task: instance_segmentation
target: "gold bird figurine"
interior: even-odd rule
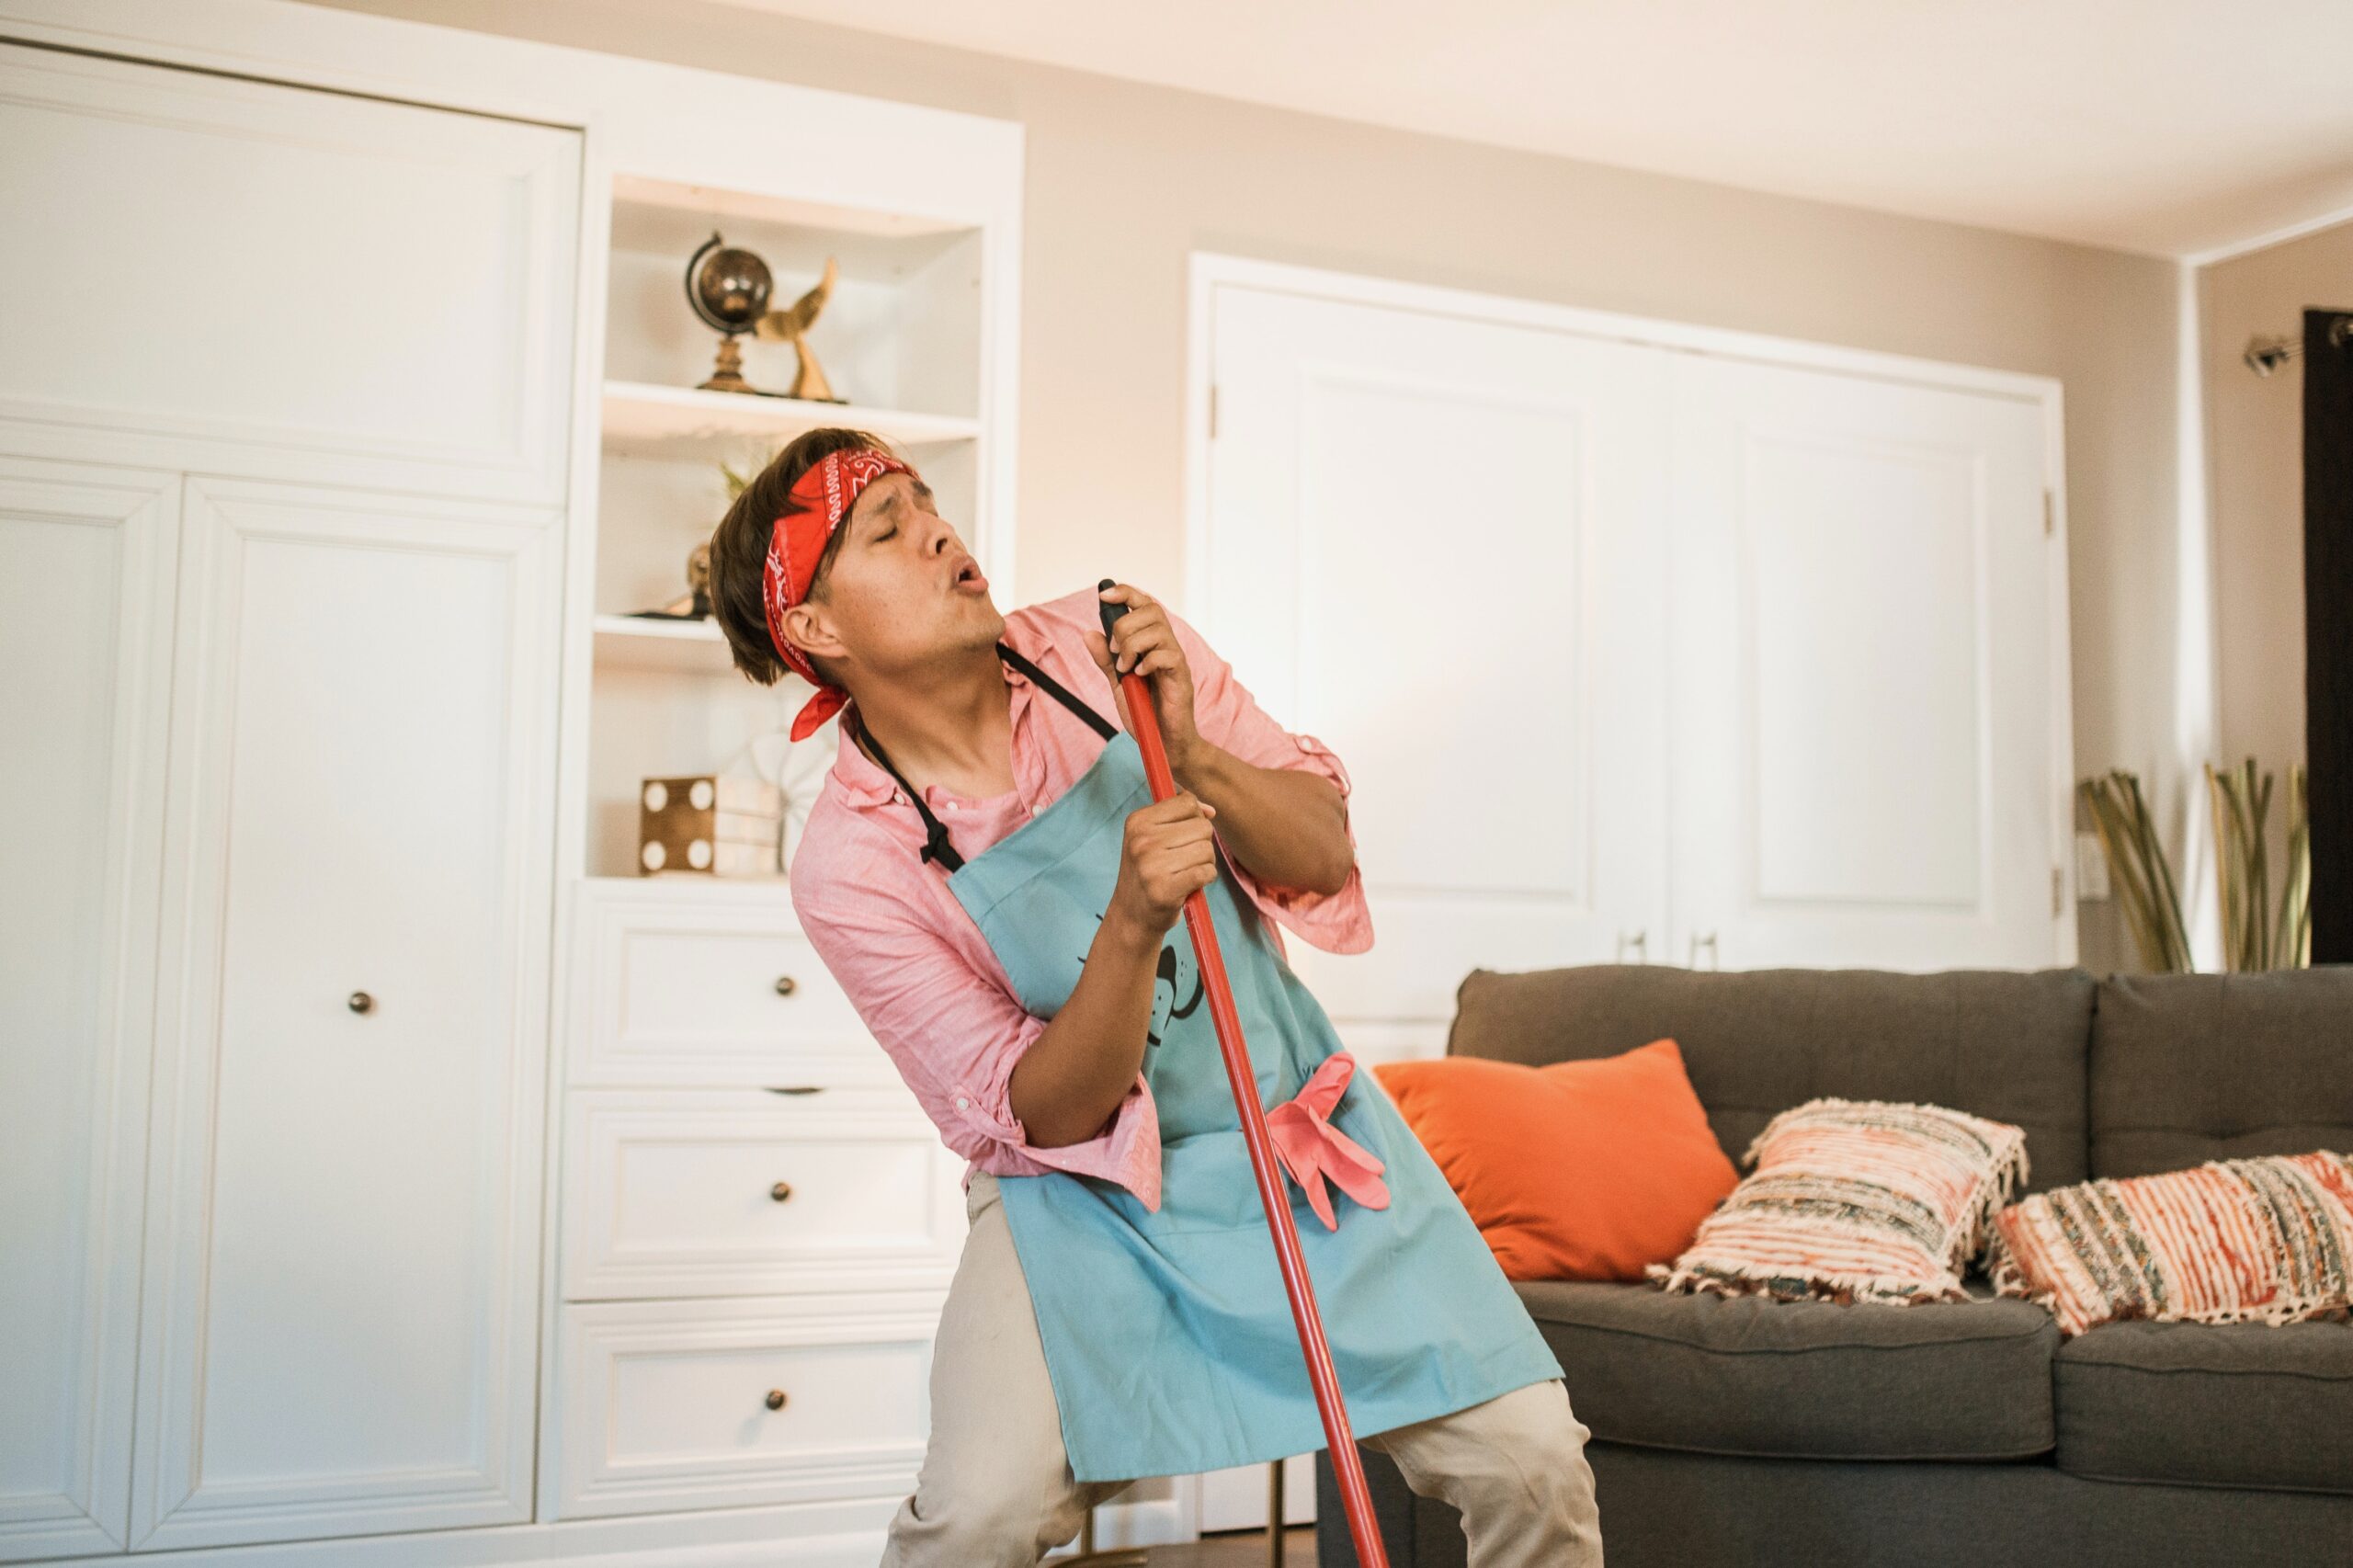
[[[804,337],[828,300],[837,278],[836,260],[829,256],[821,279],[789,308],[767,312],[757,323],[753,335],[758,339],[792,342],[798,358],[798,371],[788,395],[797,399],[840,403],[847,401],[835,395]]]

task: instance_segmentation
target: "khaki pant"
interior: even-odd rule
[[[1086,1510],[1119,1494],[1130,1483],[1077,1483],[1061,1440],[1059,1415],[1028,1292],[994,1176],[974,1172],[966,1201],[972,1226],[942,1315],[931,1376],[931,1437],[915,1493],[902,1503],[892,1522],[881,1568],[1031,1568],[1047,1551],[1076,1536]],[[1471,1568],[1597,1568],[1603,1562],[1594,1478],[1583,1450],[1590,1430],[1574,1418],[1561,1381],[1529,1385],[1462,1411],[1361,1438],[1394,1460],[1413,1491],[1450,1503],[1463,1514]]]

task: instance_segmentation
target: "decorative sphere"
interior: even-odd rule
[[[747,250],[723,245],[716,234],[694,254],[688,269],[687,290],[692,307],[703,323],[723,333],[741,333],[752,327],[765,312],[773,289],[772,275],[761,257]]]

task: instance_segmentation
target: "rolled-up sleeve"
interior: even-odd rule
[[[1086,1142],[1056,1146],[1033,1145],[1011,1108],[1009,1083],[1015,1065],[1047,1026],[1021,1007],[1000,964],[975,930],[962,948],[934,925],[932,912],[880,876],[849,881],[803,877],[795,864],[794,913],[808,939],[950,1148],[980,1168],[1000,1176],[1039,1174],[1051,1169],[1102,1177],[1129,1188],[1151,1210],[1159,1206],[1160,1143],[1156,1110],[1141,1072],[1103,1130]]]
[[[1188,621],[1170,609],[1169,618],[1187,657],[1194,686],[1196,727],[1202,738],[1256,767],[1309,771],[1329,779],[1340,792],[1352,866],[1343,887],[1328,893],[1267,883],[1241,864],[1221,836],[1219,840],[1245,891],[1263,912],[1317,948],[1336,953],[1359,953],[1373,946],[1374,933],[1359,863],[1353,863],[1358,840],[1347,807],[1353,784],[1339,756],[1314,735],[1288,731],[1261,708],[1228,664]]]

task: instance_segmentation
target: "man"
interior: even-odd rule
[[[712,540],[713,597],[739,669],[766,685],[791,668],[817,688],[792,727],[797,741],[840,711],[838,753],[792,858],[791,889],[799,923],[951,1148],[967,1157],[969,1234],[937,1335],[930,1442],[915,1489],[893,1517],[884,1565],[1031,1565],[1131,1480],[1266,1460],[1322,1447],[1321,1430],[1187,933],[1171,931],[1190,892],[1208,898],[1334,1356],[1357,1435],[1396,1459],[1409,1484],[1463,1511],[1473,1568],[1591,1568],[1602,1562],[1592,1475],[1555,1361],[1441,1176],[1286,962],[1279,924],[1333,951],[1363,951],[1372,940],[1338,757],[1270,720],[1194,630],[1133,585],[1080,591],[1006,615],[917,473],[863,433],[819,429],[790,445],[732,506]],[[1179,790],[1153,802],[1131,734],[1120,674],[1145,676]],[[1109,640],[1099,628],[1102,603],[1127,606]]]

